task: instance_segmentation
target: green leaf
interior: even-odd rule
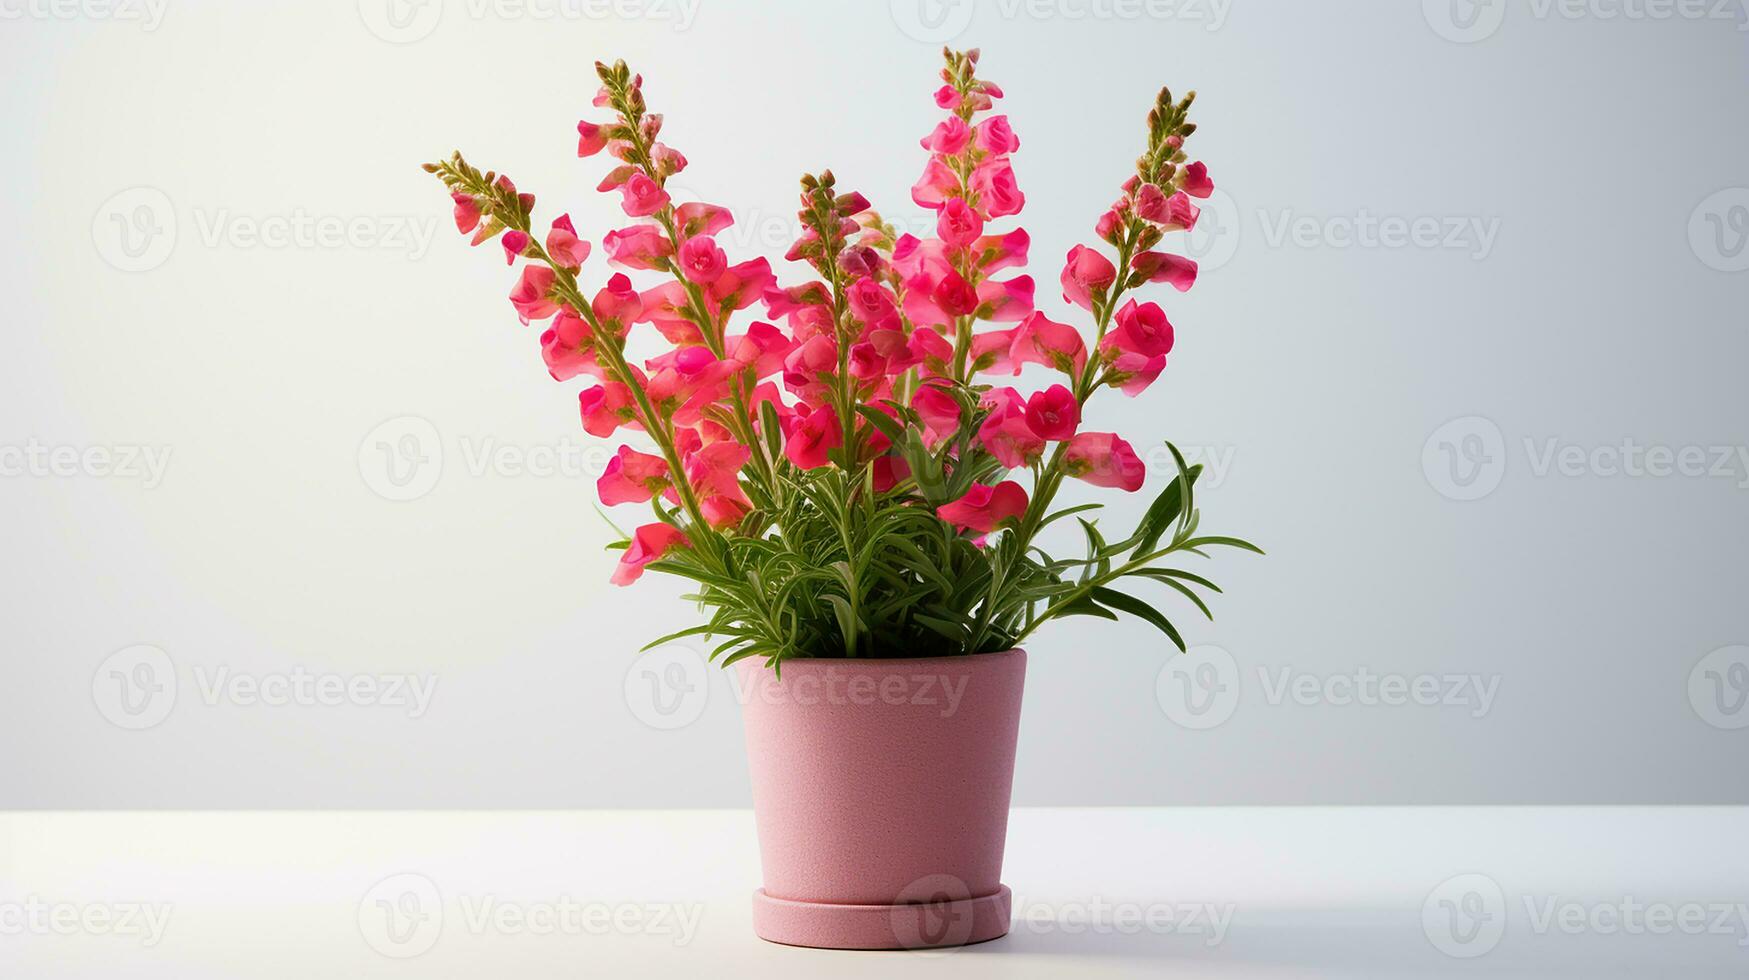
[[[914,616],[915,621],[929,629],[944,636],[957,643],[964,641],[969,630],[963,622],[941,618],[930,614],[919,613]]]
[[[869,405],[859,404],[856,409],[860,415],[895,444],[904,440],[904,429],[900,423],[877,408]]]
[[[1211,611],[1202,599],[1198,596],[1187,586],[1171,577],[1160,575],[1147,574],[1146,577],[1171,587],[1185,596],[1201,611],[1208,620],[1212,622],[1214,618]]]
[[[1088,596],[1083,596],[1071,602],[1058,604],[1049,608],[1043,618],[1054,618],[1078,615],[1085,615],[1115,621],[1119,618],[1115,613],[1101,605]]]
[[[1187,647],[1178,631],[1163,614],[1146,602],[1135,597],[1106,587],[1096,587],[1091,591],[1094,598],[1111,607],[1131,614],[1143,619],[1163,631],[1182,653]]]
[[[1080,513],[1092,510],[1101,509],[1105,506],[1100,503],[1088,503],[1063,509],[1049,515],[1040,522],[1040,528],[1045,527],[1058,520]]]
[[[1077,518],[1083,529],[1088,543],[1088,566],[1083,573],[1083,582],[1093,577],[1103,578],[1110,574],[1110,560],[1105,557],[1106,549],[1105,539],[1094,524],[1082,518]],[[1092,566],[1097,563],[1097,572]]]
[[[1165,531],[1179,516],[1187,497],[1187,488],[1195,482],[1202,470],[1200,464],[1181,472],[1161,493],[1150,506],[1138,530],[1136,556],[1153,552]]]
[[[773,403],[768,400],[760,403],[761,433],[765,440],[771,460],[782,462],[784,459],[782,442],[783,440],[781,424]]]
[[[1264,551],[1257,546],[1241,539],[1223,536],[1209,536],[1185,540],[1181,547],[1188,549],[1192,549],[1210,546],[1228,546],[1252,552],[1259,555],[1265,555]]]
[[[1209,589],[1214,592],[1221,593],[1222,589],[1211,581],[1201,576],[1180,569],[1164,568],[1147,568],[1130,573],[1134,575],[1138,575],[1158,580],[1175,579],[1180,579],[1195,583]]]
[[[1184,498],[1180,510],[1184,520],[1176,537],[1184,536],[1188,522],[1196,513],[1194,503],[1194,478],[1187,478],[1189,468],[1183,456],[1172,442],[1167,440],[1166,444],[1173,458],[1181,479],[1186,480],[1183,493]]]
[[[848,645],[854,646],[856,639],[860,632],[860,624],[854,611],[844,597],[833,594],[828,594],[824,598],[831,607],[835,615],[841,633]]]
[[[639,652],[646,652],[656,647],[676,640],[694,636],[708,636],[717,631],[717,626],[713,623],[685,629],[668,634],[651,641],[640,648]]]

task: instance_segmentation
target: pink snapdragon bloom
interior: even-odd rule
[[[828,405],[813,410],[787,433],[784,448],[785,457],[800,469],[814,469],[828,464],[830,451],[840,447],[843,442],[842,425],[834,409]]]
[[[902,310],[916,327],[930,327],[950,332],[952,328],[951,318],[936,302],[931,296],[937,282],[923,276],[917,276],[906,281]]]
[[[1024,364],[1037,362],[1077,378],[1087,361],[1087,348],[1078,330],[1069,325],[1052,321],[1036,310],[1026,318],[1015,331],[1009,357],[1016,375]]]
[[[767,315],[773,319],[787,317],[801,310],[822,306],[830,302],[829,294],[824,284],[817,281],[811,281],[796,286],[784,287],[772,286],[767,288],[760,298],[766,305]]]
[[[686,168],[688,161],[678,150],[661,143],[654,143],[651,148],[651,156],[657,170],[666,177],[681,172]]]
[[[1132,492],[1139,490],[1145,482],[1146,468],[1129,443],[1112,433],[1089,433],[1077,434],[1068,444],[1063,456],[1065,472],[1090,484]]]
[[[618,336],[623,336],[631,324],[638,321],[643,313],[641,297],[624,274],[616,273],[591,300],[591,311],[604,326],[609,328]]]
[[[1103,255],[1094,249],[1081,245],[1075,245],[1068,253],[1060,279],[1065,300],[1086,309],[1092,310],[1092,294],[1105,292],[1115,281],[1117,273],[1114,265]]]
[[[699,236],[687,240],[680,248],[678,264],[682,273],[688,281],[701,285],[708,285],[718,280],[727,269],[726,256],[722,249],[709,236]]]
[[[632,175],[620,188],[622,196],[621,208],[630,217],[644,217],[655,213],[668,203],[669,197],[665,190],[654,180],[641,171]]]
[[[977,288],[978,306],[975,312],[979,318],[995,322],[1018,322],[1034,312],[1034,281],[1030,276],[1022,275],[1004,281],[986,280],[980,283]]]
[[[517,283],[509,295],[510,300],[524,324],[537,320],[544,320],[558,311],[558,305],[549,295],[556,277],[552,269],[544,265],[531,264],[525,266]]]
[[[896,329],[900,327],[897,306],[891,293],[872,277],[865,276],[855,280],[846,291],[852,315],[871,329]]]
[[[1166,196],[1160,187],[1152,183],[1140,184],[1140,187],[1133,194],[1135,214],[1142,219],[1158,224],[1162,223],[1168,218],[1168,208]]]
[[[582,374],[588,374],[605,380],[605,371],[597,360],[594,337],[588,323],[567,311],[560,312],[551,325],[540,337],[543,359],[552,377],[558,381],[565,381]]]
[[[1166,355],[1155,355],[1151,357],[1131,352],[1119,352],[1115,358],[1109,358],[1109,367],[1106,383],[1117,386],[1126,396],[1135,397],[1151,385],[1167,364]]]
[[[1023,229],[1018,228],[1006,234],[984,236],[974,243],[972,250],[981,269],[988,275],[1009,267],[1026,265],[1030,243],[1030,235]]]
[[[687,293],[684,284],[669,280],[640,294],[641,311],[638,322],[648,322],[655,326],[669,342],[680,346],[701,345],[705,342],[697,324],[690,318]]]
[[[1017,214],[1024,208],[1025,196],[1019,189],[1011,165],[1006,158],[991,158],[978,165],[972,173],[971,188],[978,196],[978,209],[987,219]]]
[[[926,165],[924,173],[912,188],[912,199],[917,205],[935,210],[941,208],[950,197],[958,196],[961,190],[958,176],[937,157],[932,156]]]
[[[720,529],[736,526],[752,507],[740,483],[739,472],[751,458],[751,448],[732,441],[717,441],[690,453],[685,465],[688,481],[694,489],[703,515],[709,524]]]
[[[747,308],[760,299],[764,292],[776,280],[768,260],[762,256],[754,259],[731,265],[704,290],[713,314],[720,316],[724,311],[737,311]]]
[[[479,226],[482,216],[482,210],[478,201],[472,196],[458,192],[451,194],[454,205],[453,215],[458,231],[463,234],[471,233]]]
[[[579,121],[577,128],[579,135],[579,140],[577,153],[578,157],[584,158],[596,155],[606,147],[608,142],[607,133],[608,127],[585,121]]]
[[[1124,214],[1115,208],[1103,213],[1096,223],[1095,228],[1096,233],[1101,240],[1114,246],[1120,245],[1124,232]]]
[[[846,246],[838,255],[837,264],[840,271],[850,278],[878,276],[887,265],[881,252],[871,246],[859,243]]]
[[[958,400],[938,385],[924,385],[913,395],[910,407],[916,412],[924,426],[923,440],[926,447],[933,450],[945,439],[957,433],[963,410]]]
[[[597,185],[596,190],[603,192],[622,188],[634,175],[640,172],[638,167],[631,164],[624,164],[608,171]]]
[[[950,270],[935,283],[930,292],[930,298],[943,313],[951,317],[971,315],[979,307],[979,297],[976,289],[972,286],[958,273]]]
[[[984,220],[962,198],[955,198],[946,202],[937,215],[937,235],[950,246],[963,247],[977,240],[983,233]]]
[[[1066,441],[1074,435],[1080,420],[1080,406],[1073,393],[1065,386],[1058,384],[1032,395],[1027,402],[1024,415],[1028,428],[1041,439],[1053,441]]]
[[[545,247],[548,254],[556,264],[574,273],[579,269],[591,251],[590,243],[579,238],[568,213],[554,220],[545,242]]]
[[[522,256],[526,250],[531,238],[525,233],[519,230],[512,230],[504,233],[499,241],[504,251],[506,264],[513,265],[516,258]]]
[[[608,507],[624,503],[646,503],[667,488],[669,475],[666,461],[662,457],[639,452],[623,444],[607,465],[597,483],[598,494],[602,503]]]
[[[1174,343],[1174,329],[1159,306],[1152,302],[1138,304],[1131,298],[1116,314],[1116,329],[1107,335],[1101,346],[1121,352],[1135,353],[1150,357],[1170,353]]]
[[[1159,226],[1166,231],[1191,230],[1195,225],[1200,211],[1187,194],[1179,191],[1167,199],[1156,185],[1146,184],[1141,187],[1136,196],[1136,212],[1138,216]]]
[[[725,347],[729,358],[746,369],[752,370],[756,380],[765,378],[782,370],[786,358],[796,345],[793,340],[772,324],[757,320],[750,325],[746,334],[728,338]]]
[[[988,533],[1007,521],[1018,520],[1025,512],[1030,499],[1023,487],[1015,481],[1005,481],[993,487],[975,482],[967,493],[958,500],[939,507],[936,512],[942,519],[964,530],[980,533]]]
[[[812,337],[791,351],[785,360],[783,379],[786,388],[810,405],[822,403],[828,390],[827,382],[837,369],[838,351],[836,343],[828,336],[821,334]]]
[[[1011,329],[987,331],[974,336],[969,351],[969,367],[972,372],[1007,372],[1012,374],[1010,359],[1015,331]]]
[[[672,416],[676,424],[690,426],[700,419],[705,408],[726,395],[728,377],[737,365],[719,359],[707,348],[700,346],[684,346],[646,361],[646,367],[654,373],[643,387],[650,401],[661,410]]]
[[[889,327],[868,330],[865,334],[866,341],[888,362],[888,371],[895,374],[917,365],[920,361],[909,345],[909,339],[903,331],[900,323],[895,319]]]
[[[610,263],[621,268],[637,270],[659,270],[663,268],[663,261],[673,253],[672,245],[660,229],[653,225],[641,224],[608,232],[602,239],[602,244]]]
[[[734,220],[728,209],[702,202],[689,202],[675,207],[676,229],[682,238],[714,235],[731,226]]]
[[[640,527],[635,531],[630,546],[625,550],[611,579],[612,584],[623,586],[633,583],[643,574],[645,566],[659,559],[675,546],[691,547],[687,534],[665,523],[651,523]]]
[[[1018,137],[1013,130],[1006,115],[996,115],[988,118],[981,122],[974,128],[973,135],[974,141],[979,149],[993,155],[1006,155],[1017,151],[1020,145]]]
[[[978,430],[978,438],[982,446],[1005,467],[1010,469],[1028,466],[1037,461],[1043,454],[1046,444],[1045,440],[1036,434],[1026,420],[1026,401],[1012,388],[994,389],[983,397],[985,406],[991,410]]]
[[[635,399],[627,386],[619,382],[608,381],[579,393],[579,404],[584,430],[590,434],[602,438],[610,437],[620,426],[637,427],[637,407]]]
[[[1213,183],[1208,176],[1206,165],[1198,160],[1185,166],[1181,187],[1184,193],[1194,198],[1205,199],[1211,196],[1215,188]]]
[[[920,239],[913,235],[905,234],[896,239],[891,266],[908,282],[920,279],[927,283],[932,282],[953,269],[946,244],[938,239]]]
[[[1188,291],[1195,284],[1199,265],[1192,259],[1157,251],[1147,251],[1135,256],[1130,267],[1150,282],[1168,283],[1180,292]]]
[[[929,135],[920,141],[920,145],[933,153],[949,156],[956,155],[963,151],[972,138],[972,131],[963,120],[957,116],[951,116],[939,123]]]
[[[874,382],[884,377],[889,372],[889,359],[872,342],[860,342],[852,345],[849,352],[848,369],[852,377],[864,382]]]
[[[912,331],[908,345],[913,360],[922,366],[926,373],[945,377],[951,373],[954,352],[952,343],[932,327],[922,325]]]

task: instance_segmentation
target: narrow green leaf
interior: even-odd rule
[[[1163,614],[1146,602],[1135,597],[1106,587],[1095,587],[1091,594],[1099,601],[1113,608],[1129,613],[1145,620],[1165,633],[1182,653],[1187,647],[1178,631]]]
[[[858,413],[892,442],[897,443],[904,439],[904,429],[900,423],[877,408],[866,404],[858,404],[857,409]]]
[[[1185,501],[1186,487],[1195,482],[1203,469],[1199,464],[1182,473],[1167,486],[1150,506],[1141,525],[1135,554],[1140,555],[1154,551],[1165,530],[1178,518]]]
[[[1238,538],[1222,536],[1210,536],[1185,540],[1182,547],[1189,549],[1211,546],[1228,546],[1252,552],[1259,555],[1265,555],[1264,551],[1255,545]]]

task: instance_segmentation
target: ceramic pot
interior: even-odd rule
[[[763,873],[763,887],[754,894],[754,930],[761,938],[790,945],[851,949],[905,949],[970,944],[1003,936],[1009,929],[1011,893],[1000,881],[1025,667],[1025,652],[1015,651],[938,659],[793,659],[782,662],[781,677],[758,660],[737,663]]]

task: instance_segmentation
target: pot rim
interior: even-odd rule
[[[789,657],[782,660],[782,665],[837,665],[871,667],[890,664],[898,665],[911,664],[947,664],[990,661],[1004,658],[1025,657],[1025,648],[1015,647],[1008,650],[941,657],[882,658],[878,657]],[[740,662],[759,669],[769,669],[763,660],[756,658],[748,658]]]

